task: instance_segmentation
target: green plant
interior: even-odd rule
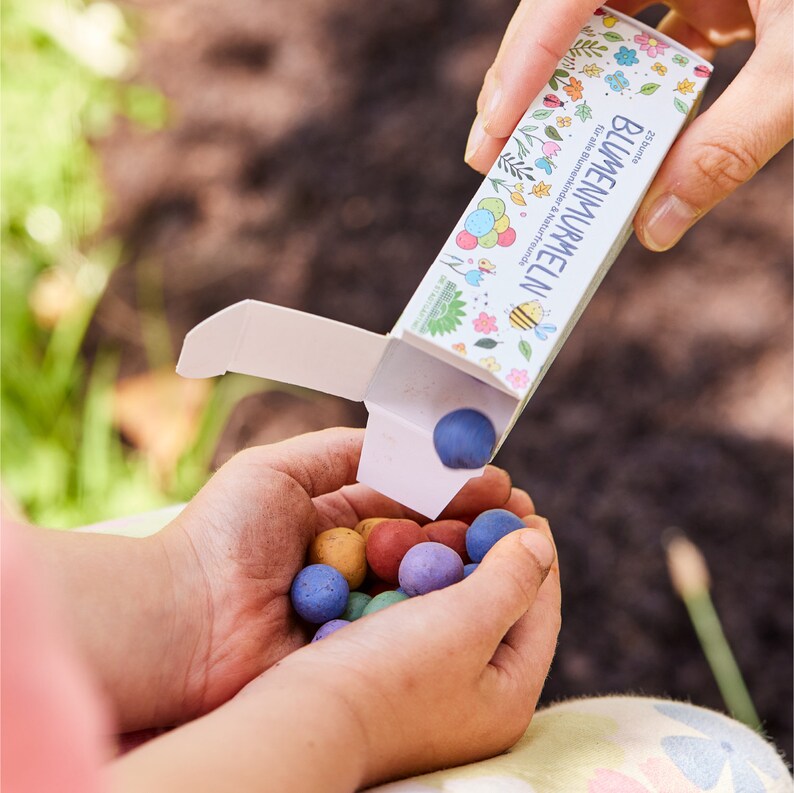
[[[2,482],[33,521],[56,527],[68,527],[125,513],[143,511],[191,495],[204,480],[218,433],[234,400],[253,387],[243,379],[231,379],[215,391],[202,418],[196,442],[186,452],[168,486],[157,480],[143,456],[123,443],[112,421],[117,351],[105,347],[89,363],[81,352],[84,335],[111,272],[119,260],[119,243],[100,237],[105,200],[97,159],[89,141],[105,135],[120,114],[147,128],[161,127],[167,118],[164,100],[155,90],[125,82],[133,57],[131,30],[116,7],[103,2],[92,3],[34,0],[11,0],[3,5],[2,68],[2,269],[0,280],[2,319],[2,378],[0,400],[2,411]]]

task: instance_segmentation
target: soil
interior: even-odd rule
[[[142,327],[164,299],[175,355],[187,330],[212,312],[247,297],[304,309],[383,333],[391,327],[480,180],[461,160],[477,93],[514,6],[509,0],[384,0],[374,5],[363,0],[173,1],[130,6],[143,29],[139,79],[156,84],[172,102],[173,123],[154,135],[121,124],[101,149],[114,200],[111,230],[123,239],[126,252],[90,333],[89,344],[117,342],[127,374],[146,368]],[[792,755],[792,656],[791,151],[790,146],[667,254],[651,255],[632,240],[620,257],[497,459],[530,494],[555,529],[564,576],[564,628],[544,700],[607,692],[631,692],[678,697],[719,709],[723,703],[683,608],[669,587],[660,538],[666,528],[678,525],[704,550],[713,578],[713,597],[765,727],[790,759]],[[244,400],[235,412],[217,454],[219,462],[239,447],[338,423],[364,424],[363,408],[328,397],[269,391]],[[748,44],[720,53],[705,106],[724,90],[752,51]]]

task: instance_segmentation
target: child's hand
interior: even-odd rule
[[[174,522],[157,535],[170,561],[177,593],[177,622],[188,610],[194,625],[184,632],[171,658],[184,665],[184,682],[170,688],[180,694],[170,711],[180,721],[205,713],[234,695],[242,686],[307,641],[309,637],[295,616],[288,597],[292,579],[302,567],[308,545],[317,532],[336,526],[352,527],[362,518],[376,516],[417,516],[363,485],[345,486],[354,481],[364,433],[360,430],[337,429],[299,437],[282,443],[246,450],[227,462]],[[526,493],[512,488],[508,474],[490,466],[483,477],[471,481],[451,504],[445,515],[470,518],[486,509],[502,506],[524,515],[535,509]]]
[[[482,759],[507,749],[524,733],[533,713],[552,660],[560,624],[560,580],[547,522],[536,516],[525,518],[531,528],[508,535],[491,550],[475,572],[455,586],[397,604],[343,628],[327,638],[294,653],[254,681],[223,707],[130,753],[117,764],[114,773],[118,790],[177,791],[245,790],[350,791],[392,778]]]

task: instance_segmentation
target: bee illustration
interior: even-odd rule
[[[546,314],[539,300],[534,300],[529,302],[523,303],[513,308],[509,313],[509,321],[511,326],[519,330],[532,330],[537,338],[542,341],[546,340],[549,334],[556,332],[557,329],[555,325],[541,322]]]

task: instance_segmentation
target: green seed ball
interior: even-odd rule
[[[356,620],[361,617],[365,607],[374,599],[369,595],[362,592],[351,592],[348,597],[347,606],[340,618],[351,622]]]
[[[488,210],[493,214],[495,221],[498,221],[505,214],[505,205],[504,201],[498,198],[492,197],[481,200],[478,204],[478,208]]]
[[[378,595],[371,600],[364,608],[361,616],[365,616],[376,612],[401,601],[409,599],[407,595],[393,590],[389,590]]]

